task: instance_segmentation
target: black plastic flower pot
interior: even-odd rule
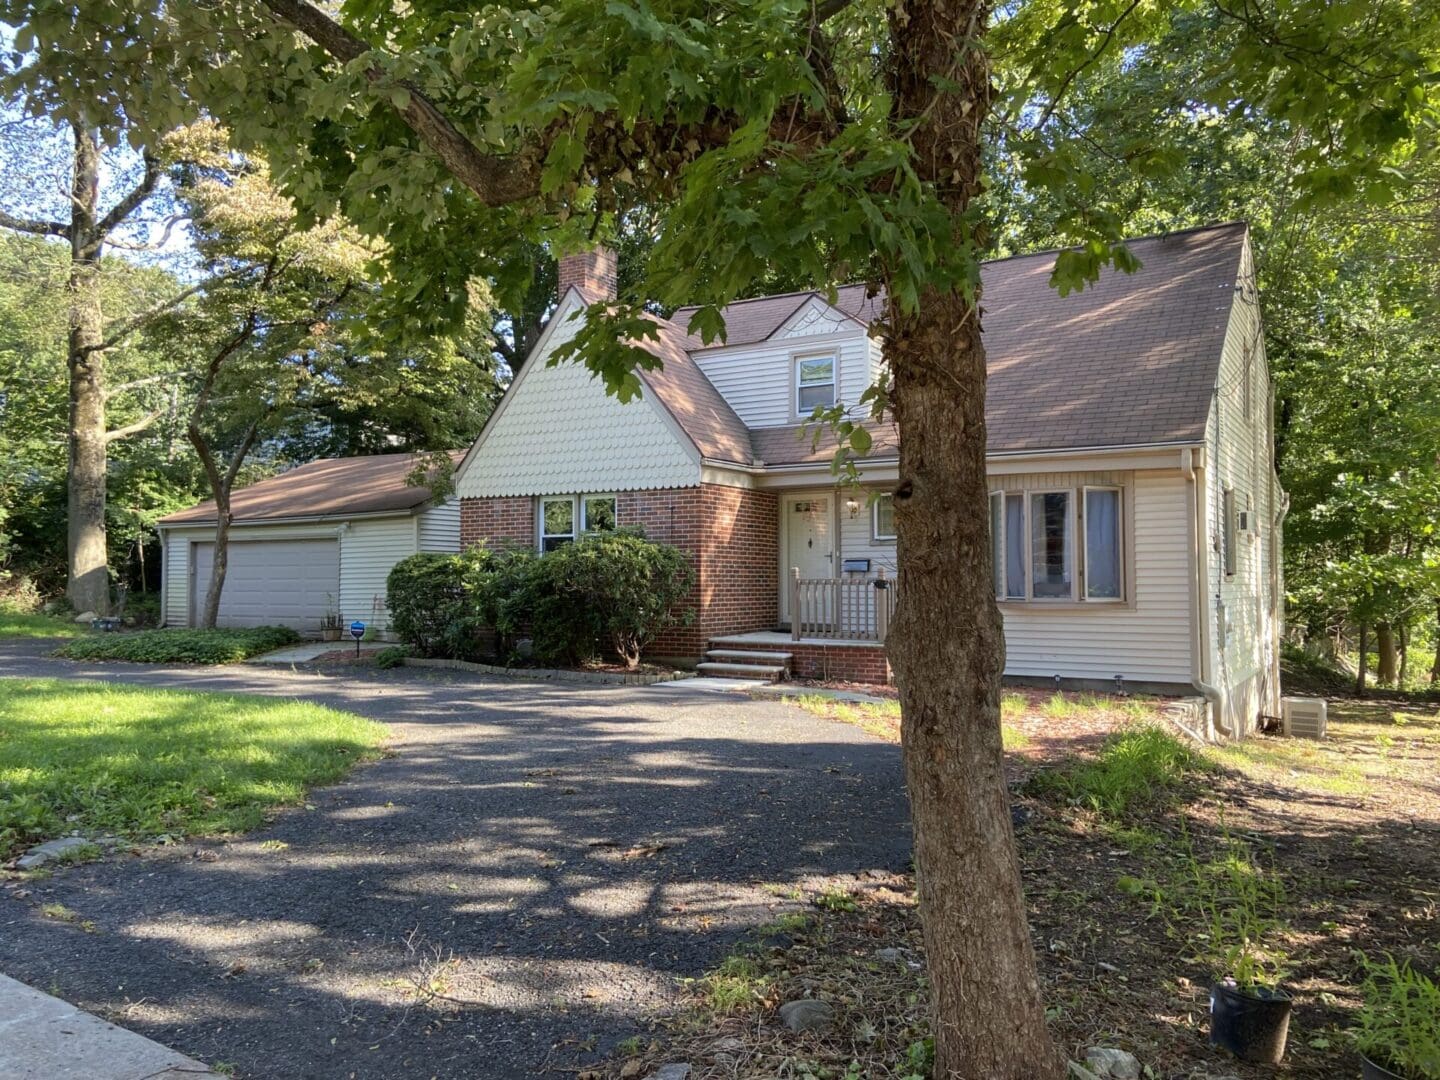
[[[1282,1060],[1285,1050],[1292,1004],[1290,997],[1282,992],[1258,989],[1254,992],[1243,991],[1232,985],[1223,983],[1212,986],[1210,1042],[1228,1050],[1241,1060],[1256,1063],[1278,1064]]]
[[[1361,1054],[1362,1074],[1364,1080],[1407,1080],[1402,1074],[1392,1071],[1370,1059],[1367,1055]]]

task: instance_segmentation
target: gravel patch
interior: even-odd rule
[[[0,642],[0,676],[68,677],[305,698],[390,724],[392,754],[258,832],[226,842],[186,842],[0,886],[0,939],[6,941],[5,972],[202,1060],[234,1063],[239,1077],[504,1078],[570,1070],[598,1060],[676,1000],[680,980],[697,976],[724,956],[744,932],[786,910],[791,886],[838,874],[904,867],[910,852],[899,748],[780,703],[684,688],[539,685],[414,669],[330,672],[254,668],[170,669],[51,660],[29,642]],[[40,908],[55,903],[77,912],[77,923],[45,918]]]

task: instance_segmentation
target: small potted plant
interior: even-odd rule
[[[1210,1041],[1230,1051],[1243,1061],[1276,1064],[1283,1060],[1293,999],[1280,988],[1282,955],[1272,949],[1264,949],[1255,938],[1243,937],[1221,950],[1226,959],[1225,969],[1230,974],[1212,986]]]
[[[1362,1074],[1365,1080],[1440,1080],[1440,989],[1432,979],[1387,955],[1382,963],[1362,956],[1366,977],[1361,989],[1364,1003],[1351,1033],[1362,1059]]]
[[[1280,988],[1287,956],[1272,941],[1285,925],[1278,913],[1283,910],[1284,888],[1279,878],[1256,865],[1247,847],[1232,840],[1227,853],[1204,869],[1195,867],[1195,881],[1203,898],[1198,906],[1206,923],[1208,953],[1221,977],[1212,987],[1210,1040],[1247,1062],[1279,1064],[1285,1052],[1292,1005],[1291,997]]]
[[[321,625],[321,641],[331,642],[340,640],[342,627],[340,614],[334,604],[333,596],[327,595],[328,606],[326,613],[322,616]]]

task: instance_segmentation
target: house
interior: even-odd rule
[[[1106,271],[1095,286],[1063,298],[1048,284],[1054,252],[991,261],[983,266],[990,486],[996,593],[1004,618],[1008,680],[1206,696],[1213,726],[1239,732],[1277,711],[1282,496],[1273,466],[1269,381],[1247,228],[1238,222],[1132,241],[1141,269],[1131,275]],[[576,330],[572,312],[614,295],[614,256],[602,250],[563,259],[559,308],[457,473],[462,542],[556,547],[586,530],[634,525],[691,553],[698,572],[694,624],[669,631],[651,652],[705,664],[716,674],[788,666],[794,673],[881,682],[889,675],[883,648],[889,614],[905,597],[888,491],[897,479],[897,436],[893,425],[870,423],[874,446],[859,464],[861,487],[839,485],[831,469],[832,441],[816,444],[804,421],[816,406],[855,401],[882,372],[882,343],[872,329],[881,305],[861,287],[761,297],[725,309],[726,338],[709,344],[687,334],[688,308],[656,321],[660,337],[643,344],[664,362],[660,370],[641,373],[643,397],[621,405],[579,364],[546,365],[547,357]]]
[[[345,624],[358,619],[384,633],[390,622],[385,600],[387,574],[397,561],[421,551],[459,551],[459,503],[454,497],[435,504],[429,488],[405,483],[419,460],[413,453],[316,460],[232,493],[227,573],[222,591],[218,625],[224,627],[283,625],[317,637],[326,614],[338,617]],[[195,626],[199,622],[213,562],[216,509],[212,500],[162,518],[158,524],[162,547],[162,623],[169,627]]]

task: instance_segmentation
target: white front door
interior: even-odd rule
[[[782,577],[780,605],[782,621],[787,623],[791,620],[790,603],[791,582],[796,567],[802,579],[828,579],[834,576],[834,529],[831,493],[786,495],[782,501],[784,545],[783,549],[785,558]]]

